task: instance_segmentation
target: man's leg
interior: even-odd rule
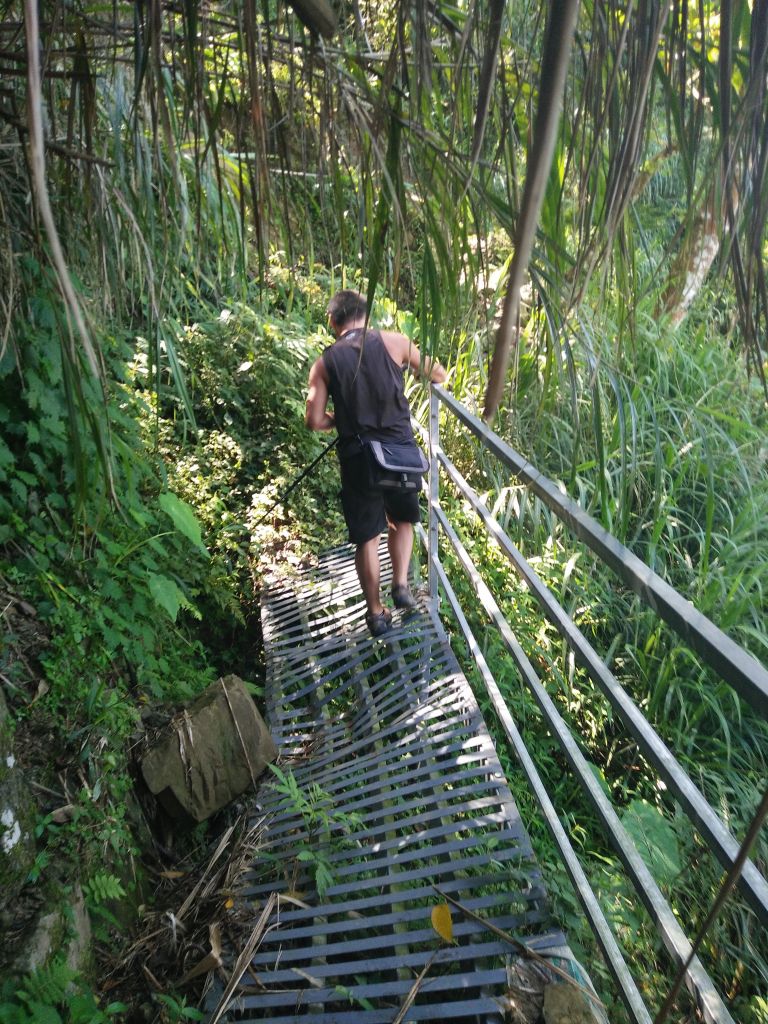
[[[355,555],[355,564],[359,580],[369,615],[378,615],[382,613],[383,609],[380,597],[380,569],[378,548],[379,544],[379,535],[357,545]]]
[[[418,522],[420,515],[418,494],[414,492],[394,493],[385,497],[385,506],[389,526],[388,545],[392,569],[392,597],[395,607],[407,611],[415,610],[417,604],[408,584],[408,577],[414,539],[413,524]]]
[[[414,540],[413,527],[410,522],[401,522],[391,521],[389,526],[387,539],[392,568],[392,586],[408,586],[408,573]]]
[[[355,556],[355,566],[369,617],[382,615],[383,611],[380,594],[379,537],[386,524],[385,511],[381,495],[368,489],[365,484],[367,477],[367,465],[363,454],[341,462],[342,489],[341,494],[342,506],[349,533],[350,541],[356,545]],[[360,537],[371,539],[359,541]]]

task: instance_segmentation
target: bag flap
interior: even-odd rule
[[[394,442],[369,439],[367,442],[375,460],[384,469],[394,472],[426,473],[429,467],[428,462],[423,452],[414,441]]]

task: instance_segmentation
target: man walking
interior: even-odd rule
[[[342,290],[332,297],[326,312],[336,341],[325,350],[310,370],[305,422],[310,429],[321,431],[337,428],[339,438],[338,449],[342,489],[342,507],[351,542],[356,545],[355,564],[367,608],[366,621],[372,636],[383,636],[391,627],[391,612],[382,605],[380,591],[379,536],[388,522],[388,546],[392,567],[392,597],[395,608],[414,609],[415,601],[408,585],[408,570],[413,544],[413,526],[420,518],[417,492],[383,492],[370,486],[366,457],[359,438],[398,442],[413,437],[408,403],[402,390],[405,367],[438,383],[445,381],[447,371],[437,362],[421,356],[417,347],[403,334],[366,328],[368,310],[365,297],[356,291]],[[329,398],[333,403],[333,412],[328,411]]]

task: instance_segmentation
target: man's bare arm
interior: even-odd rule
[[[410,339],[403,335],[395,332],[381,332],[383,340],[394,360],[404,366],[408,366],[417,378],[423,378],[436,383],[441,383],[446,380],[447,372],[439,362],[428,356],[422,356],[418,348]]]
[[[411,364],[414,373],[420,377],[424,377],[430,381],[439,384],[444,382],[447,377],[447,370],[437,361],[428,356],[419,356],[419,370],[413,369],[413,364]]]
[[[308,392],[306,404],[305,423],[309,429],[319,431],[326,431],[335,427],[335,420],[333,414],[327,411],[327,405],[329,397],[328,382],[325,367],[320,357],[313,365],[309,373],[308,386]]]

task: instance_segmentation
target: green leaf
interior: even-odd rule
[[[67,1008],[69,1024],[103,1024],[108,1021],[108,1017],[99,1008],[93,993],[89,991],[74,995],[69,999]]]
[[[179,609],[186,601],[182,592],[175,582],[166,577],[153,573],[149,573],[149,590],[155,602],[167,612],[175,623]]]
[[[8,1003],[0,1003],[0,1024],[24,1024],[27,1019],[26,1014],[21,1007]]]
[[[643,800],[635,799],[627,806],[622,815],[622,822],[644,860],[656,879],[661,884],[671,884],[679,873],[681,869],[678,841],[673,828],[657,808]]]
[[[125,890],[119,878],[106,872],[97,872],[93,877],[83,884],[83,891],[89,907],[112,900],[119,900],[126,896]]]
[[[749,1007],[751,1015],[748,1020],[757,1024],[766,1024],[768,1021],[768,999],[758,996],[749,1002]]]
[[[30,1002],[29,1007],[31,1024],[62,1024],[62,1019],[55,1007],[37,1002]]]
[[[6,470],[14,464],[15,460],[13,454],[4,441],[0,440],[0,479],[6,479]]]
[[[25,504],[28,496],[28,491],[26,485],[21,480],[16,477],[10,479],[10,489],[14,495],[18,498],[21,504]]]
[[[592,772],[600,787],[606,796],[610,799],[612,795],[604,774],[600,767],[591,762],[588,762],[588,766]]]
[[[172,520],[175,528],[192,542],[200,550],[208,556],[207,548],[202,544],[201,527],[192,507],[172,492],[165,492],[160,495],[159,500],[160,507]]]
[[[333,884],[334,880],[333,876],[324,863],[319,863],[316,868],[315,873],[315,883],[318,894],[322,900],[328,888]]]

